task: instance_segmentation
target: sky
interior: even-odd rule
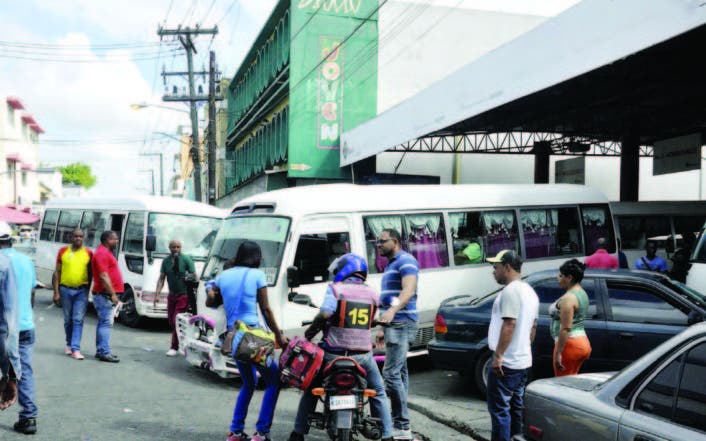
[[[163,103],[164,86],[160,73],[163,67],[168,71],[186,69],[186,58],[179,44],[167,38],[160,43],[157,27],[200,26],[204,28],[218,26],[218,36],[200,36],[195,41],[198,52],[194,64],[197,69],[208,66],[208,50],[215,50],[219,68],[227,79],[232,77],[273,8],[276,0],[126,0],[119,2],[104,0],[0,0],[0,81],[0,96],[17,96],[46,132],[41,138],[40,160],[43,165],[54,166],[79,161],[89,164],[98,178],[97,185],[89,192],[96,195],[118,195],[150,192],[153,169],[158,193],[158,156],[149,154],[163,152],[165,189],[172,172],[179,143],[157,133],[176,134],[180,126],[191,133],[186,105],[181,103]],[[437,6],[467,8],[523,14],[552,16],[574,4],[577,0],[394,0],[411,3],[432,3]],[[135,110],[129,106],[136,103],[154,104],[177,108],[182,112],[153,107]],[[168,85],[187,86],[186,81],[176,79]],[[292,0],[296,2],[319,0]]]
[[[159,169],[158,156],[140,156],[140,153],[164,153],[165,187],[174,163],[173,156],[179,149],[179,143],[154,132],[176,134],[179,125],[184,125],[190,134],[188,113],[155,108],[131,109],[131,103],[149,103],[189,110],[185,103],[162,103],[164,88],[160,74],[163,66],[168,70],[185,70],[186,56],[173,50],[180,45],[166,40],[161,44],[156,30],[160,25],[167,28],[200,24],[205,28],[217,25],[220,33],[214,38],[202,35],[196,39],[197,53],[194,64],[197,69],[208,66],[208,49],[215,50],[219,68],[227,78],[232,76],[275,4],[275,0],[126,0],[119,2],[100,0],[0,0],[0,27],[3,31],[0,40],[0,96],[17,96],[46,132],[40,139],[40,160],[43,165],[62,165],[76,161],[89,163],[99,180],[90,193],[109,195],[140,193],[151,190],[151,173],[142,170]],[[177,80],[173,84],[186,87],[187,81]]]

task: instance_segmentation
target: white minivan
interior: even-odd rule
[[[181,240],[183,246],[182,252],[193,257],[197,273],[201,272],[206,258],[226,211],[212,206],[183,199],[147,196],[134,197],[70,198],[52,200],[47,203],[41,223],[35,262],[38,280],[50,288],[58,250],[69,243],[74,229],[80,227],[85,233],[84,245],[92,249],[100,245],[100,234],[107,230],[114,230],[120,238],[115,252],[125,284],[125,291],[122,299],[124,303],[120,317],[121,321],[128,326],[137,326],[142,317],[166,318],[166,286],[154,306],[155,290],[163,258],[169,254],[168,242],[173,239]],[[146,236],[154,236],[154,250],[146,248]]]
[[[348,252],[353,252],[367,257],[370,275],[367,281],[378,291],[387,260],[376,253],[375,241],[383,228],[395,228],[401,233],[404,248],[417,258],[420,268],[417,303],[421,324],[409,355],[426,354],[426,345],[433,335],[434,316],[441,302],[448,297],[464,294],[479,296],[497,288],[489,265],[484,259],[503,249],[518,249],[526,259],[523,273],[559,267],[563,261],[574,257],[581,258],[595,251],[598,238],[605,237],[610,245],[610,251],[615,253],[615,234],[608,200],[601,192],[584,186],[570,185],[448,185],[420,186],[331,184],[297,187],[264,193],[245,199],[236,205],[219,230],[203,271],[198,296],[198,315],[182,314],[177,317],[180,346],[190,364],[210,369],[224,377],[237,373],[233,360],[220,354],[218,334],[225,329],[223,309],[205,308],[204,282],[217,276],[226,261],[233,258],[239,245],[246,239],[259,243],[263,253],[262,269],[267,276],[270,304],[280,325],[288,335],[301,334],[302,321],[311,319],[317,312],[314,308],[292,302],[294,292],[309,295],[315,305],[320,305],[328,283],[328,267],[334,259]],[[479,243],[482,256],[469,257],[463,252],[471,242]],[[298,287],[288,287],[288,271],[291,279],[299,279]]]

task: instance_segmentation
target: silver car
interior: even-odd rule
[[[512,441],[616,440],[621,441],[679,441],[706,440],[706,323],[699,323],[678,334],[617,373],[587,374],[539,380],[527,386],[525,397],[525,422],[523,435],[516,435]]]

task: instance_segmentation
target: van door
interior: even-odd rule
[[[294,236],[295,252],[290,256],[286,266],[296,266],[299,270],[300,286],[293,291],[310,296],[313,304],[317,306],[321,306],[329,281],[329,274],[328,267],[335,259],[351,251],[351,219],[347,216],[327,216],[325,217],[305,218],[301,220]],[[284,299],[282,311],[282,321],[281,326],[285,329],[301,328],[301,321],[310,320],[317,314],[319,309],[288,302]]]
[[[125,213],[111,213],[110,218],[110,223],[112,231],[116,232],[118,239],[118,243],[113,251],[114,255],[117,257],[122,244],[123,228],[127,214]]]

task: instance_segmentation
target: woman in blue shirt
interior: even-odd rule
[[[226,316],[229,331],[238,319],[249,326],[261,326],[258,311],[259,307],[267,325],[275,334],[277,342],[282,349],[287,346],[288,340],[281,332],[268,302],[266,276],[259,268],[262,260],[261,248],[256,242],[245,241],[239,247],[230,268],[222,272],[215,281],[214,287],[208,290],[207,306],[216,307],[221,304],[221,296]],[[236,360],[242,381],[242,386],[237,399],[227,441],[270,441],[269,433],[280,388],[277,363],[273,360],[266,367]],[[258,419],[255,434],[250,438],[244,433],[245,421],[249,405],[257,383],[257,374],[257,370],[267,384]]]

